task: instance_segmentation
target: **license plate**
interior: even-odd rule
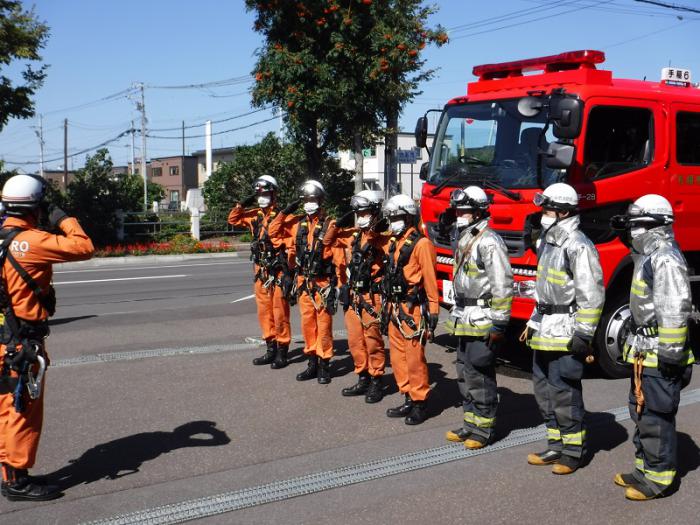
[[[444,303],[451,305],[455,305],[453,285],[452,281],[448,280],[443,280],[442,283],[443,286],[442,291],[443,295],[442,299]]]

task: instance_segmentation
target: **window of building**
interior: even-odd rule
[[[179,202],[180,200],[180,196],[179,198],[180,192],[177,190],[171,190],[170,193],[170,201],[173,202]]]
[[[179,167],[177,166],[170,166],[169,170],[169,174],[172,176],[175,176],[179,174]]]
[[[363,157],[366,158],[372,158],[376,157],[376,147],[372,146],[373,147],[363,149]]]
[[[158,177],[162,176],[162,167],[155,167],[153,168],[152,169],[152,176],[154,177]]]
[[[678,164],[691,165],[700,165],[700,113],[684,112],[679,112],[676,118],[677,134],[676,155]]]
[[[585,142],[584,167],[587,178],[593,180],[612,176],[643,168],[653,160],[653,117],[650,109],[625,107],[601,106],[592,109],[589,116]]]

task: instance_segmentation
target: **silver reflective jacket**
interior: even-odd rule
[[[476,224],[465,229],[458,239],[454,256],[453,283],[456,300],[478,300],[480,304],[463,306],[458,305],[453,308],[448,326],[455,335],[485,337],[494,324],[506,325],[510,318],[511,310],[513,277],[506,246],[501,237],[488,227],[488,219],[483,219]]]
[[[578,228],[581,219],[577,215],[562,220],[550,227],[540,240],[538,251],[538,264],[536,286],[536,299],[539,304],[561,307],[570,306],[571,312],[565,313],[541,314],[535,309],[527,325],[535,331],[530,343],[532,349],[546,351],[567,351],[570,340],[575,332],[588,338],[592,338],[602,313],[605,296],[602,271],[597,250],[591,241]]]
[[[694,362],[693,354],[686,344],[688,328],[687,321],[691,311],[691,294],[686,260],[676,243],[671,226],[661,226],[650,230],[632,240],[634,266],[630,298],[630,308],[633,321],[632,332],[628,335],[622,357],[628,362],[633,362],[636,353],[644,355],[644,366],[654,368],[658,366],[658,355],[667,362],[682,365],[686,365]]]

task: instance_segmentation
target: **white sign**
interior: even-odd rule
[[[662,81],[669,82],[689,83],[692,81],[691,74],[690,70],[679,68],[667,67],[662,69],[661,78]]]
[[[397,149],[397,157],[398,163],[403,164],[414,164],[417,159],[417,153],[415,149],[407,150]]]
[[[442,280],[442,284],[443,286],[442,291],[443,295],[442,299],[443,303],[450,305],[454,305],[455,304],[453,284],[451,280]]]

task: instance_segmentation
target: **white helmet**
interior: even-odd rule
[[[2,202],[8,215],[22,215],[37,207],[43,199],[45,191],[45,181],[39,177],[28,175],[16,175],[9,178],[2,189]]]
[[[301,188],[301,193],[300,198],[304,198],[315,197],[319,199],[323,199],[326,194],[325,190],[320,182],[311,179],[304,182]]]
[[[384,216],[389,217],[393,217],[403,215],[410,215],[415,216],[418,214],[418,210],[415,201],[407,195],[402,194],[398,194],[393,196],[384,204],[383,211]]]
[[[469,186],[464,189],[457,189],[452,192],[450,196],[450,207],[455,209],[468,210],[477,210],[484,211],[488,209],[489,203],[488,197],[484,190],[477,186]]]
[[[611,225],[614,230],[623,230],[636,225],[650,227],[669,225],[674,222],[674,213],[671,203],[663,196],[656,194],[648,194],[639,198],[628,207],[626,214],[622,215],[617,215],[611,218]]]
[[[563,183],[556,183],[549,186],[541,193],[536,193],[533,201],[535,205],[543,208],[561,211],[575,211],[578,205],[579,199],[576,190],[570,185]]]
[[[262,175],[255,180],[253,184],[255,189],[257,193],[269,191],[274,191],[278,190],[278,184],[275,178],[269,175]]]
[[[362,190],[356,194],[351,198],[350,205],[355,212],[367,210],[380,211],[383,200],[382,192],[370,190]]]

